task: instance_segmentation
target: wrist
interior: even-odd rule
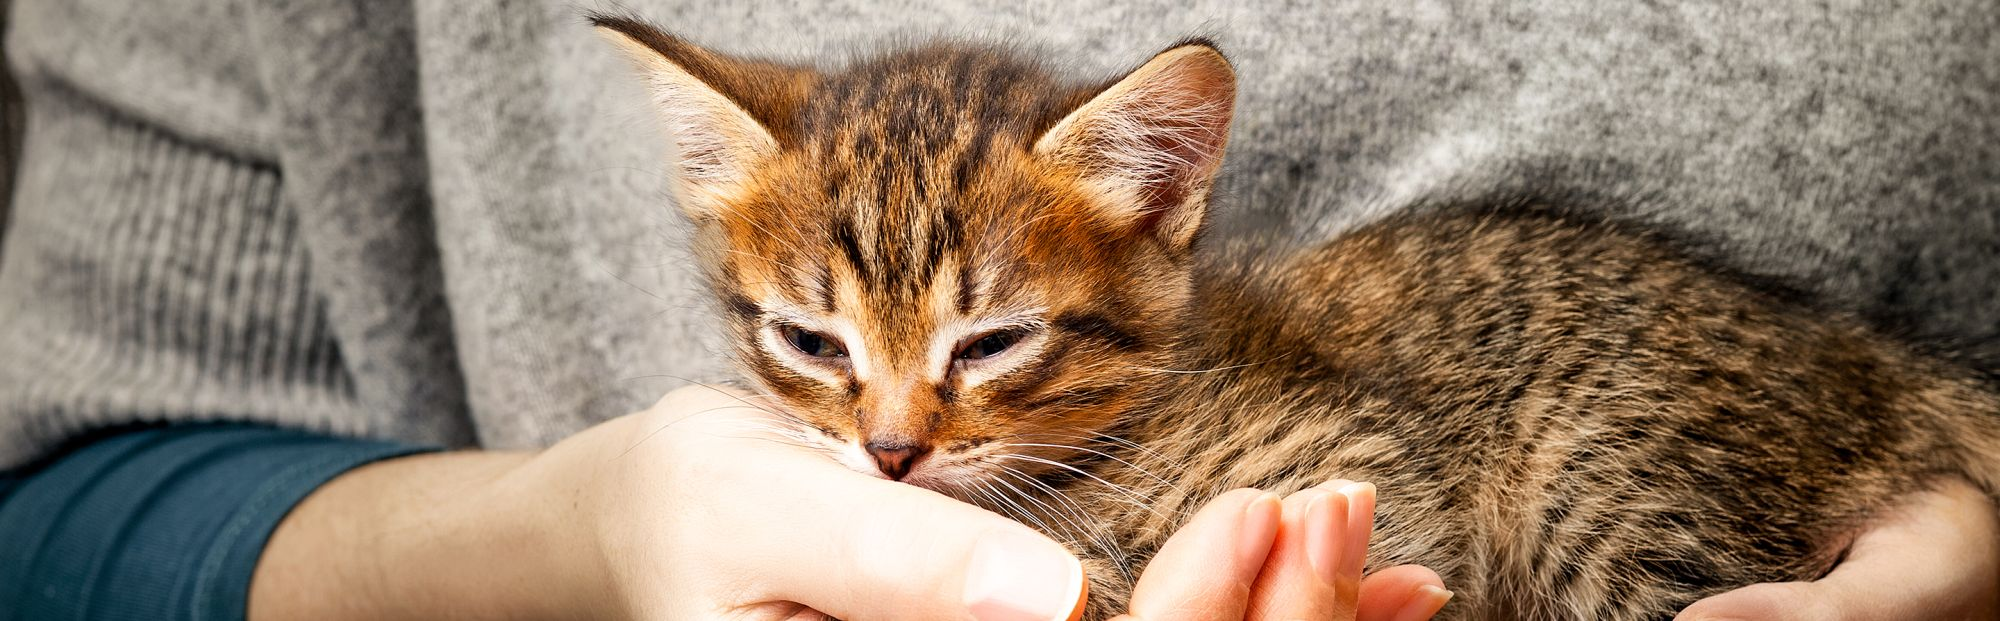
[[[603,497],[603,470],[617,465],[615,449],[606,446],[630,420],[629,416],[601,423],[527,458],[495,477],[477,500],[467,503],[466,511],[486,516],[490,520],[478,537],[494,543],[498,556],[489,562],[523,564],[533,568],[513,573],[519,582],[505,587],[516,596],[527,596],[498,610],[503,618],[578,618],[611,619],[634,618],[617,587],[616,573],[608,566],[612,552],[607,545],[601,515],[608,499]]]
[[[293,509],[270,538],[253,578],[249,608],[251,619],[508,618],[539,611],[562,594],[543,579],[552,570],[542,549],[550,547],[547,510],[537,510],[530,490],[507,484],[513,474],[532,461],[532,453],[456,452],[391,459],[358,468],[328,482]]]

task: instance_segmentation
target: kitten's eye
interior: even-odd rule
[[[811,356],[823,358],[845,358],[847,353],[838,340],[833,337],[794,326],[786,325],[778,327],[786,341],[800,352]]]
[[[1003,330],[986,334],[975,339],[970,343],[962,347],[957,353],[955,357],[961,360],[975,360],[984,359],[1001,353],[1020,341],[1024,334],[1022,330]]]

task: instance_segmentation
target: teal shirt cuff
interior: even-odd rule
[[[332,437],[266,427],[228,424],[195,424],[141,429],[102,437],[32,469],[0,475],[0,621],[130,619],[190,620],[244,620],[250,580],[267,539],[286,513],[319,486],[348,470],[371,462],[436,449],[406,444]]]

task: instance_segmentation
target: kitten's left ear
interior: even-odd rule
[[[756,167],[775,155],[815,75],[811,71],[772,63],[732,58],[702,48],[636,19],[594,14],[590,18],[596,29],[638,65],[650,88],[675,149],[679,203],[696,220],[722,216],[734,194],[752,178]]]
[[[1186,250],[1201,229],[1212,184],[1223,158],[1235,96],[1235,76],[1229,63],[1211,43],[1195,40],[1163,51],[1062,119],[1034,143],[1036,154],[1079,169],[1087,186],[1120,218],[1155,236],[1175,250]]]

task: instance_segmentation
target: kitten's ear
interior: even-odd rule
[[[735,59],[703,49],[636,19],[593,14],[590,20],[602,36],[617,46],[639,67],[665,124],[674,150],[680,203],[692,218],[703,219],[718,216],[760,163],[778,152],[782,134],[814,77],[810,71],[764,62]]]
[[[1157,236],[1171,248],[1186,249],[1200,231],[1214,177],[1223,158],[1235,96],[1235,78],[1230,64],[1211,43],[1196,41],[1175,46],[1159,54],[1070,113],[1036,141],[1035,153],[1081,170],[1085,181],[1120,218],[1129,218],[1136,228]]]

